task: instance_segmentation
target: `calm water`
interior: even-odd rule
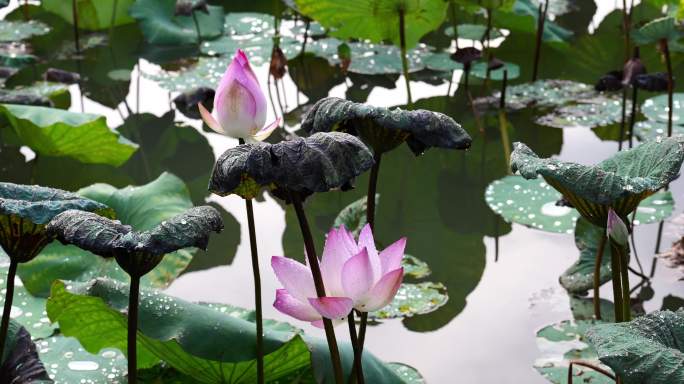
[[[445,306],[433,313],[404,320],[387,321],[370,329],[366,346],[383,360],[404,362],[417,368],[430,383],[547,383],[532,367],[539,355],[534,334],[539,328],[572,317],[567,294],[558,283],[558,276],[578,258],[572,235],[552,234],[502,222],[484,203],[484,190],[489,183],[508,174],[497,120],[484,118],[485,132],[480,134],[461,91],[455,98],[446,97],[450,85],[445,81],[438,85],[415,81],[411,83],[415,106],[445,112],[464,125],[474,138],[473,148],[464,154],[433,149],[417,159],[404,147],[385,156],[380,175],[377,240],[384,245],[402,236],[408,236],[408,252],[429,263],[434,273],[427,279],[446,284],[450,298]],[[36,183],[74,189],[100,181],[120,186],[150,181],[167,168],[189,183],[195,203],[214,202],[226,210],[227,230],[212,242],[209,254],[198,254],[189,271],[172,283],[167,292],[185,299],[222,302],[248,307],[253,305],[248,237],[243,201],[236,197],[219,198],[203,192],[214,158],[238,142],[201,129],[201,123],[179,114],[167,115],[173,95],[139,74],[159,71],[159,65],[135,56],[140,50],[140,35],[122,27],[116,30],[112,49],[95,47],[81,64],[73,60],[57,60],[44,65],[80,71],[96,79],[98,70],[89,66],[132,68],[129,82],[87,84],[84,94],[78,86],[71,86],[72,110],[103,114],[112,128],[130,120],[123,101],[135,112],[155,115],[130,139],[154,144],[163,131],[153,128],[175,121],[190,126],[178,131],[169,155],[146,154],[153,160],[144,170],[132,165],[122,171],[102,166],[86,166],[58,159],[33,160],[31,150],[4,148],[3,158],[14,163],[2,178],[23,183],[30,173]],[[617,142],[600,140],[615,134],[616,126],[598,131],[580,128],[563,130],[535,125],[531,110],[510,114],[512,141],[524,141],[539,154],[582,163],[595,163],[617,151]],[[285,255],[302,259],[303,248],[293,212],[266,194],[255,206],[266,315],[290,321],[270,307],[278,284],[269,266],[270,255]],[[379,106],[398,106],[407,100],[403,78],[382,76],[330,81],[319,67],[309,66],[316,78],[323,77],[318,95],[347,96]],[[595,50],[581,50],[607,59],[597,64],[570,51],[544,47],[541,78],[559,77],[591,82],[598,75],[620,65],[621,56],[612,57],[603,39]],[[339,210],[366,193],[367,175],[358,179],[356,191],[319,194],[308,200],[307,209],[319,242]],[[559,20],[582,36],[576,44],[593,38],[588,36],[615,7],[613,0],[598,0],[598,10],[592,1],[577,1],[581,9]],[[656,295],[644,304],[646,311],[660,309],[666,295],[684,296],[678,273],[659,264],[652,285]],[[532,48],[525,36],[512,37],[500,46],[499,58],[519,63],[523,69],[519,82],[530,79]],[[647,270],[651,267],[658,224],[639,226],[636,232],[637,252]],[[297,85],[288,74],[284,80],[288,111],[296,109]],[[670,186],[680,213],[683,200],[684,184],[680,179]],[[262,2],[245,2],[253,5],[231,6],[240,11],[265,11]],[[262,85],[266,84],[268,66],[254,67]],[[323,335],[322,331],[297,323],[311,333]],[[601,295],[611,298],[610,287],[605,285]],[[668,234],[662,242],[666,248],[674,238]],[[476,82],[473,93],[484,94]],[[310,100],[301,93],[300,105]],[[297,130],[297,124],[287,127],[288,131]],[[681,74],[681,61],[674,64]],[[341,327],[337,337],[346,337]],[[621,47],[621,39],[610,43]],[[430,44],[445,46],[436,39]],[[275,115],[269,109],[269,122]],[[461,77],[457,70],[454,81]]]

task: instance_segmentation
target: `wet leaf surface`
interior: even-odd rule
[[[421,283],[403,283],[399,289],[394,299],[388,306],[377,311],[369,313],[369,318],[375,320],[382,320],[396,318],[405,318],[432,312],[447,303],[448,295],[445,286],[439,283],[427,282]]]

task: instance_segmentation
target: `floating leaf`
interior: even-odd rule
[[[30,330],[34,338],[44,338],[52,335],[57,327],[57,325],[50,322],[47,316],[45,309],[46,299],[33,296],[27,291],[19,277],[15,277],[15,288],[10,315],[10,318]],[[6,258],[0,268],[0,283],[3,288],[6,284],[8,269],[8,264],[5,263]],[[0,296],[0,305],[4,305],[5,295]]]
[[[30,86],[11,89],[4,89],[0,90],[0,102],[7,104],[16,104],[33,105],[52,106],[61,109],[68,109],[71,104],[71,95],[67,86],[63,84],[48,82],[39,82]],[[20,102],[27,99],[40,101],[38,103]]]
[[[426,382],[420,373],[414,368],[405,364],[401,363],[388,363],[387,365],[396,375],[400,377],[403,383],[408,384],[425,384]]]
[[[402,259],[402,266],[404,269],[404,275],[415,279],[420,279],[428,276],[432,273],[427,263],[421,260],[414,256],[407,254],[405,254]]]
[[[523,33],[535,33],[537,28],[538,10],[538,3],[534,0],[516,0],[510,11],[505,8],[499,9],[494,8],[493,17],[493,23],[501,28],[507,29],[514,33],[516,32]],[[546,19],[542,36],[543,41],[548,42],[562,42],[567,40],[572,36],[572,32],[560,26],[553,21]]]
[[[116,217],[124,224],[132,226],[136,231],[149,231],[174,216],[192,207],[192,203],[187,189],[184,183],[173,174],[164,173],[155,180],[145,185],[118,189],[106,184],[98,184],[79,190],[79,194],[110,206],[116,213]],[[105,259],[73,246],[65,246],[54,242],[47,247],[32,262],[21,265],[18,271],[27,289],[35,295],[48,296],[51,284],[58,279],[78,281],[88,281],[101,275],[127,282],[129,277],[119,267],[113,259]],[[172,282],[181,272],[185,270],[192,259],[194,251],[190,249],[184,249],[166,255],[158,266],[141,279],[142,286],[147,286],[163,288]]]
[[[157,82],[163,88],[172,92],[182,92],[199,87],[206,87],[213,88],[219,82],[230,62],[230,58],[222,57],[214,57],[210,58],[202,57],[196,64],[176,71],[162,71],[154,73],[149,73],[143,72],[144,76]]]
[[[478,41],[484,40],[487,29],[487,25],[477,24],[459,24],[457,27],[457,34],[459,39],[468,39]],[[499,29],[495,28],[491,28],[489,32],[489,38],[493,40],[504,36]],[[452,26],[445,28],[445,34],[450,37],[454,37],[454,30]]]
[[[135,22],[129,15],[129,8],[136,0],[77,0],[78,25],[80,29],[91,30],[100,30]],[[58,0],[44,0],[40,2],[42,8],[59,16],[70,24],[73,24],[73,16],[72,3],[68,1]]]
[[[37,61],[37,57],[32,54],[29,46],[25,43],[11,42],[13,43],[0,43],[0,65],[10,67],[21,67],[26,65],[35,63]]]
[[[668,131],[668,124],[663,122],[650,120],[638,121],[634,126],[634,133],[641,141],[652,140],[656,140],[667,137]],[[684,135],[684,126],[673,124],[672,129],[672,136]]]
[[[558,128],[593,128],[618,123],[622,121],[622,101],[621,97],[613,96],[601,96],[580,100],[575,104],[561,107],[550,113],[540,117],[534,121],[538,124]],[[631,105],[631,101],[626,101],[626,117],[630,116]]]
[[[222,35],[224,31],[224,15],[223,8],[219,6],[207,6],[208,14],[201,12],[195,12],[192,17],[179,15],[175,17],[176,0],[137,0],[130,7],[129,12],[131,17],[135,18],[138,22],[147,42],[154,44],[169,45],[198,44],[198,37],[196,27],[193,18],[197,19],[201,39],[209,39],[216,38]]]
[[[561,285],[570,293],[577,294],[584,294],[594,287],[594,271],[596,264],[596,256],[600,240],[605,234],[604,229],[596,226],[592,224],[583,218],[579,218],[576,225],[575,232],[575,244],[580,252],[579,259],[560,276],[559,281]],[[611,280],[612,276],[611,267],[611,247],[607,243],[603,251],[600,273],[600,284],[603,284]]]
[[[550,186],[545,180],[540,178],[527,180],[522,177],[513,175],[492,182],[485,191],[485,200],[491,209],[508,221],[551,232],[564,233],[572,233],[576,222],[580,215],[575,209],[558,204],[562,195]],[[674,203],[670,192],[661,191],[643,200],[639,205],[634,223],[635,225],[653,223],[670,216],[673,210]]]
[[[684,159],[684,150],[677,139],[670,138],[659,141],[651,141],[644,143],[633,149],[622,151],[594,166],[590,166],[553,159],[541,159],[525,145],[521,143],[515,143],[511,159],[511,168],[527,179],[536,179],[538,175],[544,176],[545,181],[561,192],[566,199],[594,224],[604,228],[608,207],[612,207],[623,219],[636,208],[642,200],[665,186],[676,177]]]
[[[442,113],[419,109],[419,110],[406,111],[399,108],[391,109],[353,102],[338,98],[328,97],[317,102],[308,112],[301,124],[301,128],[308,133],[325,132],[336,130],[343,131],[358,135],[372,147],[376,153],[382,153],[395,147],[405,140],[415,155],[419,154],[432,147],[455,149],[465,149],[469,147],[472,140],[466,131],[450,117]]]
[[[0,368],[0,380],[4,383],[31,383],[35,384],[46,383],[52,383],[43,364],[39,358],[36,347],[29,333],[23,326],[16,322],[10,320],[5,341],[5,347],[2,359],[2,365]]]
[[[668,95],[660,95],[648,99],[642,104],[641,112],[650,120],[657,122],[668,123]],[[684,93],[673,93],[673,114],[672,118],[673,124],[684,124]]]
[[[331,35],[344,39],[354,38],[368,39],[374,42],[380,42],[384,40],[389,40],[398,47],[400,43],[399,28],[399,8],[404,10],[405,39],[407,48],[415,46],[423,35],[438,28],[446,16],[447,3],[441,0],[425,0],[407,3],[401,0],[380,0],[371,2],[363,0],[351,0],[343,2],[332,0],[295,0],[300,12],[318,21],[325,27],[332,29]]]
[[[489,79],[499,81],[503,80],[504,76],[504,71],[507,71],[507,79],[512,80],[518,78],[520,74],[520,70],[519,66],[513,63],[505,62],[504,63],[503,67],[493,70],[489,70]],[[471,69],[470,74],[478,78],[485,79],[488,77],[487,72],[488,64],[484,62],[481,62],[474,65]]]
[[[677,23],[674,17],[669,16],[656,19],[646,24],[640,28],[634,31],[632,31],[631,36],[634,42],[638,45],[654,44],[661,40],[674,41],[678,40],[681,35],[677,27]]]
[[[43,35],[49,32],[50,28],[42,22],[36,20],[24,21],[16,21],[0,20],[0,42],[13,42],[27,39],[33,36],[39,35]]]
[[[684,364],[684,309],[676,312],[666,311],[657,311],[637,318],[631,322],[610,324],[601,324],[594,327],[587,332],[587,338],[598,352],[599,359],[614,370],[625,384],[664,384],[675,383],[684,381],[684,372],[681,368]]]
[[[357,238],[361,230],[367,223],[367,197],[363,197],[351,203],[341,210],[335,219],[333,226],[337,228],[343,225],[354,234]],[[376,194],[375,201],[376,207],[379,202],[379,194]]]
[[[71,112],[57,109],[43,107],[16,105],[0,105],[0,112],[5,116],[17,135],[24,143],[40,155],[53,156],[65,156],[73,158],[84,163],[97,164],[107,164],[118,166],[124,163],[137,150],[137,145],[129,141],[108,127],[104,116]]]
[[[434,311],[448,302],[448,295],[445,286],[440,283],[426,282],[421,283],[403,283],[400,287],[392,302],[387,306],[377,311],[369,313],[369,319],[379,320],[410,317],[417,315],[429,313]]]
[[[572,101],[581,99],[585,99],[595,94],[592,86],[586,84],[564,80],[538,80],[531,83],[525,83],[507,87],[506,92],[506,107],[510,109],[517,110],[532,107],[549,107],[560,106]],[[477,99],[475,104],[484,105],[494,105],[498,106],[500,98],[500,92],[495,92],[493,96],[484,98]]]
[[[547,326],[537,332],[537,344],[542,356],[535,361],[534,368],[551,383],[558,384],[567,384],[569,362],[573,360],[581,360],[608,370],[610,369],[600,364],[595,350],[587,344],[585,336],[588,329],[599,323],[593,320],[571,321],[565,321]],[[573,365],[573,378],[575,382],[595,384],[615,384],[613,380],[591,369],[581,366]]]
[[[449,71],[459,70],[463,69],[463,64],[457,62],[452,59],[450,54],[446,52],[438,52],[429,55],[424,59],[424,63],[427,68],[436,71]]]
[[[296,192],[305,197],[315,192],[323,192],[338,188],[349,188],[354,178],[369,169],[373,163],[372,154],[361,141],[354,136],[338,132],[315,133],[308,138],[299,138],[274,144],[260,143],[247,144],[229,149],[217,160],[209,186],[210,191],[222,196],[234,193],[245,198],[254,198],[262,187],[270,187],[275,195],[289,201],[288,192]]]

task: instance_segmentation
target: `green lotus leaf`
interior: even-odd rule
[[[538,8],[538,1],[532,0],[516,0],[512,8],[508,10],[504,8],[498,9],[494,8],[493,17],[493,23],[500,28],[508,29],[512,32],[527,33],[535,33],[537,28]],[[545,22],[542,37],[544,42],[563,42],[569,39],[574,33],[560,26],[548,18]]]
[[[411,48],[416,45],[422,36],[438,28],[446,16],[447,3],[441,0],[424,0],[407,2],[402,0],[378,0],[374,1],[356,0],[341,2],[333,0],[294,0],[300,12],[320,22],[324,27],[332,29],[331,35],[344,39],[354,38],[370,40],[379,43],[385,40],[390,40],[396,46],[400,46],[400,38],[399,23],[400,19],[399,8],[404,10],[406,48]]]
[[[507,71],[507,79],[512,80],[518,78],[520,75],[520,67],[514,63],[504,62],[504,66],[498,69],[489,71],[489,79],[499,81],[503,80],[504,76],[504,71]],[[480,62],[472,66],[470,74],[478,78],[485,79],[487,78],[487,68],[488,64],[484,62]]]
[[[506,92],[506,107],[510,109],[517,110],[532,107],[537,107],[541,108],[561,106],[569,102],[581,99],[586,99],[596,94],[591,85],[565,80],[548,79],[550,80],[539,80],[529,83],[525,83],[507,87]],[[500,92],[496,92],[490,97],[480,98],[475,101],[476,105],[485,106],[494,105],[498,108],[500,97]]]
[[[136,0],[77,0],[78,24],[79,28],[92,31],[105,29],[134,22],[134,20],[129,14],[129,8]],[[41,2],[41,7],[47,11],[56,14],[69,23],[73,25],[73,19],[72,3],[68,1],[56,0],[45,0]]]
[[[449,71],[459,70],[463,69],[463,65],[451,59],[450,54],[446,52],[436,52],[425,57],[423,61],[427,68],[436,71]]]
[[[668,131],[668,124],[663,122],[650,120],[638,121],[634,126],[634,133],[641,141],[661,139],[667,137]],[[684,135],[684,125],[679,125],[673,124],[672,129],[672,136]]]
[[[677,23],[675,17],[669,16],[656,19],[646,24],[640,28],[634,31],[630,34],[634,42],[638,45],[654,44],[661,40],[672,41],[678,40],[681,34],[677,27]]]
[[[567,384],[569,362],[573,360],[581,360],[601,367],[609,371],[609,369],[601,364],[594,349],[586,341],[586,331],[599,322],[592,320],[586,320],[565,321],[547,326],[537,332],[537,345],[542,355],[534,362],[534,368],[551,383],[558,384]],[[591,369],[581,366],[573,365],[573,381],[594,384],[614,384],[613,380]]]
[[[663,384],[680,382],[684,381],[684,321],[684,309],[676,312],[668,311],[657,311],[637,318],[630,322],[598,325],[590,329],[587,333],[588,340],[597,351],[599,359],[614,370],[625,384]]]
[[[367,223],[367,197],[363,197],[351,203],[341,210],[335,219],[333,226],[335,227],[339,227],[343,225],[357,237],[362,229]],[[379,202],[380,195],[376,194],[375,201],[376,207]]]
[[[598,227],[592,224],[583,218],[579,218],[575,228],[575,244],[580,252],[579,259],[562,274],[559,279],[560,284],[570,293],[577,294],[584,294],[593,288],[594,280],[594,269],[596,265],[596,257],[598,245],[601,237],[605,235],[603,228]],[[612,275],[611,268],[611,247],[605,246],[602,258],[600,273],[600,284],[603,284],[611,280]]]
[[[540,117],[535,120],[536,123],[541,125],[558,128],[592,128],[609,125],[621,122],[622,118],[622,101],[621,97],[612,95],[608,96],[601,95],[596,97],[578,100],[576,104],[569,105],[561,107],[550,113]],[[631,101],[627,101],[626,105],[627,117],[631,108]]]
[[[432,272],[428,264],[422,260],[414,256],[408,254],[404,254],[402,261],[402,266],[404,269],[404,277],[410,277],[416,279],[421,279],[430,275]]]
[[[31,186],[2,182],[0,186],[0,244],[13,262],[24,263],[34,258],[54,238],[45,231],[47,223],[61,212],[72,209],[97,212],[107,215],[112,215],[111,209],[104,205],[72,193],[56,189],[38,186]]]
[[[182,373],[202,383],[253,383],[256,379],[255,358],[255,328],[248,312],[225,305],[193,304],[157,291],[142,289],[141,296],[138,341],[138,365],[141,369],[153,367],[161,360]],[[125,350],[127,323],[124,314],[128,304],[128,287],[113,280],[98,279],[86,284],[74,284],[67,290],[62,282],[55,283],[47,307],[50,318],[58,322],[64,335],[76,337],[87,351],[98,354],[104,347]],[[331,383],[332,375],[326,341],[308,337],[303,338],[293,327],[266,320],[264,338],[266,378],[278,381],[296,373],[303,382]],[[399,383],[403,382],[386,366],[366,351],[364,358],[364,372],[368,381],[375,383]],[[353,354],[349,343],[339,343],[345,372],[350,372]],[[221,338],[222,343],[206,342],[208,334],[212,340]]]
[[[368,314],[370,319],[376,320],[380,320],[411,317],[417,315],[426,314],[435,311],[448,302],[448,296],[446,288],[442,283],[424,282],[421,283],[403,283],[398,290],[396,295],[391,303],[385,307],[377,311]]]
[[[224,31],[224,15],[223,8],[219,6],[208,6],[208,14],[201,12],[194,12],[193,16],[174,16],[176,0],[137,0],[130,7],[129,12],[130,16],[137,20],[147,42],[152,44],[171,45],[198,44],[198,38],[195,24],[192,18],[196,18],[199,26],[200,35],[203,40],[216,38],[222,35]]]
[[[667,123],[668,121],[668,95],[661,95],[650,98],[645,101],[642,106],[641,111],[648,119],[658,122]],[[672,118],[673,124],[684,124],[684,93],[673,93],[673,114]]]
[[[405,140],[415,154],[422,154],[427,148],[435,147],[453,149],[465,149],[469,147],[472,140],[466,131],[450,117],[444,114],[421,109],[417,110],[406,111],[399,108],[391,109],[353,102],[338,98],[328,97],[317,102],[309,111],[302,121],[301,128],[308,133],[325,132],[338,130],[358,135],[372,147],[376,153],[386,152]]]
[[[49,32],[50,28],[45,24],[37,20],[23,21],[14,21],[2,20],[0,23],[0,42],[13,42],[27,39],[36,35],[43,35]]]
[[[180,179],[170,173],[164,173],[155,180],[142,186],[134,186],[118,189],[106,184],[96,184],[77,191],[80,195],[105,204],[115,210],[117,219],[139,232],[149,232],[171,218],[184,212],[193,206],[186,186]],[[113,259],[105,259],[74,246],[65,246],[55,242],[46,247],[39,256],[30,262],[20,266],[18,272],[28,290],[35,295],[47,297],[52,283],[59,279],[79,281],[87,281],[100,276],[106,276],[123,281],[128,281],[128,275],[122,271]],[[187,268],[192,259],[195,249],[183,249],[166,255],[158,266],[142,278],[141,285],[161,288],[165,287]]]
[[[511,167],[513,171],[519,171],[522,176],[528,179],[535,179],[539,175],[543,176],[547,183],[556,189],[593,224],[605,227],[608,208],[611,207],[623,218],[635,210],[641,201],[665,186],[678,175],[684,156],[682,145],[677,139],[670,138],[659,141],[650,141],[642,144],[635,148],[620,152],[596,165],[590,166],[550,159],[541,159],[523,143],[515,143],[511,159]]]
[[[355,177],[369,169],[373,163],[372,154],[364,144],[354,136],[339,132],[315,133],[308,138],[299,138],[274,144],[260,142],[238,146],[227,150],[216,162],[209,185],[209,191],[222,196],[234,193],[245,198],[255,198],[262,187],[269,187],[277,197],[289,201],[288,192],[296,192],[305,197],[315,192],[325,192],[336,188],[349,189]]]
[[[118,166],[126,162],[137,149],[137,145],[131,142],[108,127],[104,116],[71,112],[52,108],[18,105],[0,105],[0,113],[4,115],[16,134],[22,142],[40,155],[53,156],[67,156],[84,163],[95,164],[106,164]]]
[[[573,233],[576,222],[580,215],[576,210],[558,203],[562,195],[554,189],[543,179],[526,179],[515,174],[492,182],[485,190],[485,200],[491,209],[506,220],[541,230],[559,233]],[[666,191],[660,191],[642,201],[639,205],[634,222],[635,225],[652,223],[669,217],[672,213],[674,204],[671,193]]]
[[[408,384],[425,384],[426,380],[422,376],[416,369],[412,367],[402,363],[388,363],[387,366],[401,379],[403,383]]]
[[[35,384],[46,383],[53,383],[38,355],[37,349],[28,331],[23,326],[16,322],[11,320],[9,324],[6,341],[6,347],[3,354],[0,369],[0,382],[7,383],[31,383]]]
[[[14,323],[14,321],[31,330],[33,338],[46,338],[54,334],[57,324],[51,324],[48,318],[45,309],[46,299],[31,295],[24,286],[19,278],[15,278],[15,288],[10,317]],[[8,268],[7,259],[4,256],[0,268],[0,283],[5,287],[7,278]],[[0,296],[0,305],[4,305],[5,295]],[[0,250],[1,255],[3,250]]]
[[[52,106],[61,109],[68,109],[71,104],[71,95],[67,85],[63,84],[41,81],[30,86],[11,89],[4,89],[0,90],[0,102],[7,104],[16,104],[46,106]]]
[[[18,68],[37,62],[37,57],[32,54],[29,44],[13,42],[14,43],[0,43],[0,65],[5,66]]]
[[[217,85],[231,60],[229,57],[201,57],[197,63],[191,66],[183,68],[177,71],[161,71],[153,73],[142,72],[144,76],[156,82],[163,88],[172,92],[184,92],[199,87],[208,87],[212,88]]]
[[[487,30],[487,26],[480,24],[459,24],[457,27],[457,35],[459,39],[468,39],[478,41],[485,39],[485,35]],[[491,28],[489,32],[489,38],[493,40],[503,36],[500,30],[496,28]],[[445,34],[450,37],[454,37],[454,31],[453,27],[447,27],[445,30]]]

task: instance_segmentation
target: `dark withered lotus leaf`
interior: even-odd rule
[[[597,82],[594,87],[596,91],[602,92],[607,91],[617,91],[622,89],[623,87],[622,81],[623,77],[623,71],[611,71],[602,76]]]
[[[455,149],[469,149],[472,140],[466,131],[450,117],[441,113],[421,109],[408,111],[397,108],[393,109],[377,107],[333,97],[329,97],[320,100],[308,111],[301,125],[302,129],[308,133],[327,132],[337,130],[357,135],[359,126],[370,123],[378,128],[382,128],[407,135],[406,140],[408,145],[415,154],[419,154],[432,147]]]
[[[194,119],[200,119],[201,117],[197,104],[200,103],[211,112],[213,108],[215,94],[215,90],[211,88],[203,86],[191,89],[180,94],[173,99],[173,101],[177,109],[185,116]]]
[[[192,16],[193,12],[200,11],[204,13],[209,14],[208,5],[206,0],[177,0],[176,3],[174,15],[177,16]]]
[[[13,384],[36,383],[53,383],[38,355],[36,347],[28,331],[22,326],[14,321],[10,321],[7,339],[7,351],[9,351],[0,368],[0,382]]]
[[[482,53],[479,49],[472,47],[466,47],[455,50],[457,51],[450,56],[452,60],[453,60],[462,64],[467,65],[471,64],[474,61],[478,60],[482,58]]]
[[[115,257],[120,266],[131,275],[142,276],[154,268],[162,259],[165,254],[189,247],[207,248],[210,232],[219,232],[224,228],[220,214],[215,208],[208,206],[201,206],[192,208],[161,223],[150,231],[136,232],[132,227],[89,212],[70,210],[56,216],[49,224],[47,230],[64,244],[72,244],[103,257]]]
[[[663,92],[667,91],[668,87],[668,77],[667,73],[660,72],[654,73],[637,75],[634,80],[634,86],[641,89],[651,92]]]
[[[217,160],[209,184],[209,191],[222,196],[234,193],[246,198],[254,198],[261,187],[270,187],[275,196],[287,201],[289,191],[298,193],[304,197],[316,192],[325,192],[336,188],[349,189],[354,178],[370,168],[374,163],[372,153],[359,139],[349,134],[338,132],[315,133],[308,138],[297,138],[275,144],[262,143],[250,143],[229,149]]]

